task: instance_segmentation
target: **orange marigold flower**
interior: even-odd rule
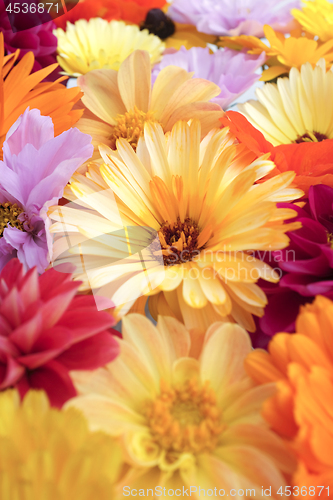
[[[220,120],[223,126],[228,126],[230,130],[240,142],[246,145],[253,153],[253,159],[261,156],[267,153],[271,153],[270,159],[275,163],[276,169],[271,172],[268,176],[273,176],[286,171],[294,171],[296,175],[294,183],[307,194],[311,185],[324,184],[331,186],[333,189],[333,139],[328,139],[321,142],[308,142],[289,144],[284,144],[274,147],[270,142],[265,139],[264,135],[251,124],[242,114],[232,111],[228,111]]]
[[[293,477],[294,489],[303,487],[304,498],[309,500],[315,496],[313,492],[319,496],[319,487],[324,485],[320,498],[329,498],[329,486],[333,487],[333,458],[332,454],[333,440],[333,301],[318,295],[313,303],[302,307],[296,323],[296,333],[292,335],[284,333],[277,334],[269,344],[268,351],[254,350],[247,358],[245,365],[248,373],[259,385],[276,382],[278,392],[263,404],[263,415],[273,429],[288,442],[298,458],[298,468]]]
[[[34,63],[34,53],[29,52],[14,66],[19,54],[19,50],[4,58],[4,46],[3,35],[0,34],[0,68],[1,73],[0,86],[0,159],[2,159],[2,145],[8,131],[18,118],[29,106],[31,110],[35,108],[40,110],[42,115],[51,117],[53,121],[55,130],[55,136],[60,134],[74,125],[82,115],[83,110],[73,109],[74,105],[83,95],[79,88],[68,89],[60,83],[68,77],[62,77],[54,82],[42,82],[58,65],[54,64],[31,74]]]
[[[107,20],[123,20],[135,24],[140,24],[145,18],[148,11],[153,8],[161,8],[166,4],[165,0],[84,0],[80,0],[78,4],[64,15],[56,18],[54,21],[57,26],[65,30],[66,28],[67,21],[73,23],[80,19],[84,19],[88,20],[92,18],[100,17]]]

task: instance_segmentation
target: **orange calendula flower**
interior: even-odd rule
[[[263,498],[262,486],[276,491],[285,484],[284,476],[293,472],[296,463],[281,440],[265,424],[260,414],[262,404],[275,390],[274,384],[256,387],[244,371],[244,358],[252,350],[249,335],[237,325],[216,323],[202,337],[188,330],[173,318],[159,317],[156,327],[142,315],[132,314],[123,320],[123,340],[119,340],[121,354],[116,361],[92,373],[71,372],[80,396],[69,401],[67,407],[79,408],[86,417],[91,429],[104,431],[122,442],[128,469],[118,484],[119,492],[125,486],[136,489],[160,486],[173,490],[192,487],[191,497],[197,500],[203,496],[202,489],[233,490],[250,489],[256,498]],[[271,498],[277,500],[279,496],[272,494]]]
[[[249,54],[260,54],[265,51],[268,58],[265,64],[270,67],[264,70],[260,79],[263,81],[269,81],[287,73],[294,67],[300,69],[302,65],[308,62],[314,67],[321,58],[324,58],[329,68],[333,61],[333,39],[321,44],[321,43],[303,36],[294,36],[286,37],[281,33],[274,31],[270,26],[265,25],[264,30],[265,36],[269,44],[269,46],[256,37],[243,35],[231,37],[221,37],[221,45],[234,49],[246,49]]]
[[[56,68],[57,64],[51,65],[30,75],[34,62],[34,56],[32,52],[28,52],[16,65],[14,65],[17,59],[18,52],[9,56],[3,57],[4,52],[3,35],[0,33],[0,66],[2,73],[0,80],[0,136],[1,158],[2,156],[2,144],[9,129],[28,106],[32,109],[35,108],[39,109],[42,115],[51,117],[53,121],[55,129],[55,136],[60,134],[74,125],[82,115],[83,111],[78,109],[73,109],[74,105],[81,98],[82,94],[78,88],[67,89],[61,82],[67,77],[60,78],[55,82],[42,82],[42,80]]]
[[[262,387],[275,381],[277,386],[277,394],[264,403],[263,412],[266,420],[275,431],[286,440],[298,458],[298,468],[293,478],[295,488],[307,487],[303,498],[309,499],[314,497],[319,498],[319,485],[324,486],[320,498],[329,498],[329,487],[333,488],[333,459],[332,455],[333,435],[333,301],[319,295],[313,303],[302,307],[296,322],[296,334],[281,333],[274,336],[268,347],[268,352],[257,350],[250,354],[245,363],[248,374]]]

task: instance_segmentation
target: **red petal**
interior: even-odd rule
[[[28,383],[31,388],[44,390],[48,395],[51,405],[60,408],[69,399],[76,396],[77,392],[70,377],[66,368],[56,361],[52,360],[46,365],[33,371],[28,374]]]
[[[64,314],[58,324],[71,330],[74,338],[75,338],[74,342],[78,342],[84,339],[92,336],[114,325],[115,320],[111,315],[103,311],[97,311],[96,306],[90,307],[84,307],[81,300],[82,307],[75,309],[72,308]]]
[[[0,390],[7,388],[16,384],[20,378],[24,375],[26,369],[13,358],[7,355],[7,359],[3,366],[5,366],[5,370],[2,369],[2,380],[0,384]]]
[[[82,341],[74,345],[58,357],[57,361],[61,363],[70,370],[93,370],[105,365],[115,359],[118,355],[120,351],[120,347],[118,343],[110,332],[104,331],[88,339]]]

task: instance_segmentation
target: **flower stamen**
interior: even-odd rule
[[[118,124],[113,127],[112,135],[112,139],[114,142],[113,147],[116,148],[116,139],[123,138],[127,140],[135,151],[136,151],[137,144],[140,137],[143,133],[144,127],[145,122],[157,123],[153,116],[154,112],[152,111],[144,112],[140,110],[134,105],[134,110],[129,111],[122,115],[118,114],[116,118]]]
[[[191,218],[186,218],[183,223],[178,216],[177,222],[169,224],[167,220],[165,223],[163,223],[159,231],[159,237],[162,249],[162,252],[165,266],[169,266],[190,261],[199,254],[198,245],[198,240],[200,233],[198,226]]]
[[[7,228],[8,224],[24,232],[23,223],[19,219],[20,214],[21,214],[25,211],[15,203],[13,204],[7,202],[0,204],[0,237],[2,237],[5,229]]]

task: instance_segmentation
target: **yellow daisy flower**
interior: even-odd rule
[[[127,25],[123,22],[114,20],[109,22],[101,18],[93,18],[88,21],[84,19],[80,19],[73,24],[68,22],[66,32],[60,28],[53,31],[58,41],[58,55],[57,59],[59,64],[63,69],[63,74],[75,77],[85,74],[92,70],[104,68],[118,70],[121,64],[131,53],[137,49],[148,51],[152,63],[158,62],[165,48],[165,44],[157,36],[149,34],[148,30],[144,30],[140,31],[139,27],[135,25]]]
[[[152,89],[151,82],[151,65],[148,53],[144,51],[135,51],[122,64],[118,72],[110,70],[103,70],[91,72],[79,78],[78,83],[84,93],[82,100],[87,109],[77,126],[82,132],[92,135],[95,152],[93,159],[99,158],[98,145],[102,143],[114,149],[118,138],[125,138],[135,150],[139,139],[143,134],[144,123],[160,123],[165,132],[170,131],[175,122],[180,119],[188,120],[192,118],[199,118],[202,123],[202,134],[208,133],[212,128],[221,126],[219,120],[224,113],[218,104],[207,102],[221,93],[217,85],[204,79],[192,78],[193,74],[175,66],[165,67],[159,74]]]
[[[267,83],[262,89],[255,90],[258,101],[251,100],[246,103],[237,105],[239,109],[254,126],[263,133],[266,139],[276,146],[283,144],[307,142],[319,142],[323,140],[333,138],[333,68],[326,72],[325,60],[321,59],[313,69],[309,62],[302,66],[300,71],[293,67],[289,74],[289,78],[279,78],[276,84]]]
[[[294,458],[290,456],[282,440],[271,432],[261,416],[262,405],[275,391],[274,383],[257,387],[245,373],[244,362],[246,355],[252,350],[249,335],[237,325],[216,323],[200,338],[173,318],[159,317],[156,328],[147,318],[133,313],[123,320],[123,340],[119,340],[122,352],[114,362],[92,373],[73,372],[73,378],[80,395],[68,402],[66,406],[80,409],[87,418],[91,429],[100,429],[121,440],[129,468],[118,484],[117,492],[125,493],[141,489],[146,492],[148,488],[165,487],[167,499],[176,494],[183,497],[183,487],[196,500],[209,490],[220,490],[220,496],[233,496],[242,497],[240,490],[251,490],[251,496],[265,499],[262,488],[271,488],[273,499],[278,500],[277,490],[285,484],[284,474],[292,473],[295,466]]]
[[[306,31],[314,36],[318,36],[321,41],[333,40],[333,4],[327,0],[312,0],[308,1],[302,0],[303,6],[302,10],[296,9],[292,9],[291,13]]]
[[[256,283],[259,277],[275,283],[280,278],[274,270],[253,256],[250,250],[275,250],[285,248],[290,240],[284,233],[297,227],[293,224],[284,224],[284,220],[296,216],[293,210],[277,209],[276,203],[302,197],[303,191],[289,187],[296,173],[286,172],[259,184],[255,183],[276,167],[274,163],[267,160],[268,154],[251,163],[248,150],[231,135],[228,128],[213,131],[200,142],[201,130],[200,122],[195,120],[190,124],[180,121],[175,124],[170,134],[164,135],[161,125],[154,123],[145,123],[144,140],[139,140],[136,154],[125,139],[117,140],[117,152],[101,145],[100,150],[105,163],[101,167],[91,166],[86,175],[76,174],[65,196],[76,201],[69,206],[53,207],[48,214],[59,223],[50,228],[56,235],[55,257],[60,262],[69,242],[73,240],[73,246],[63,258],[77,264],[77,278],[84,281],[81,289],[97,289],[104,287],[98,295],[109,297],[116,306],[115,313],[119,317],[127,313],[139,297],[151,295],[149,304],[153,315],[161,314],[174,316],[191,328],[204,328],[222,318],[236,321],[247,329],[253,331],[255,327],[252,315],[262,316],[268,299]],[[131,232],[130,241],[119,243],[111,233],[120,230],[124,226]],[[138,254],[145,251],[144,268]],[[129,255],[130,244],[134,251]]]
[[[120,472],[121,460],[120,448],[113,438],[101,432],[90,433],[86,420],[81,413],[72,408],[61,411],[50,407],[47,397],[42,391],[29,391],[21,404],[17,390],[8,390],[0,394],[0,499],[5,500],[96,500],[111,500],[115,498],[113,485]]]
[[[249,54],[260,54],[264,51],[268,58],[265,64],[270,67],[264,70],[260,79],[262,81],[269,81],[289,72],[292,67],[300,69],[302,65],[308,62],[314,67],[321,58],[324,58],[328,66],[331,66],[333,59],[333,39],[323,44],[302,36],[286,36],[273,30],[270,26],[266,25],[264,29],[265,36],[269,44],[269,47],[259,39],[253,36],[248,36],[244,35],[232,37],[221,37],[220,45],[228,47],[236,50],[245,48]]]

